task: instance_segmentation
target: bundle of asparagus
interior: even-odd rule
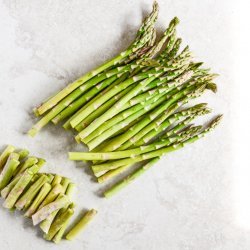
[[[37,157],[29,156],[29,152],[26,150],[17,151],[14,146],[9,145],[0,156],[0,186],[1,196],[4,200],[3,206],[8,209],[15,210],[15,209],[24,211],[24,217],[32,218],[34,226],[40,223],[40,228],[43,230],[45,239],[52,240],[56,243],[60,242],[74,212],[74,204],[71,200],[71,197],[75,190],[75,184],[68,178],[53,174],[39,173],[40,168],[45,164],[45,160]]]
[[[107,197],[143,172],[155,163],[163,154],[180,148],[187,144],[196,140],[215,127],[219,121],[221,116],[217,117],[209,126],[203,129],[199,126],[194,127],[189,124],[196,117],[211,112],[203,103],[187,108],[183,108],[184,105],[203,94],[207,89],[216,92],[217,86],[213,81],[217,74],[211,74],[209,69],[204,69],[201,62],[195,62],[188,46],[180,51],[181,39],[176,36],[176,26],[179,22],[177,16],[172,20],[160,39],[156,39],[155,23],[158,15],[158,6],[155,1],[152,11],[142,24],[133,43],[127,49],[111,60],[72,83],[40,105],[35,111],[36,116],[44,116],[32,128],[28,133],[33,136],[50,121],[55,124],[64,121],[63,128],[72,129],[77,133],[75,137],[76,141],[86,144],[92,153],[70,153],[70,160],[88,160],[93,161],[92,169],[99,182],[103,182],[130,168],[135,163],[141,162],[143,167],[110,190],[105,193]]]

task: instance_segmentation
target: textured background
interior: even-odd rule
[[[62,242],[59,249],[114,250],[236,250],[250,249],[250,201],[248,195],[250,174],[241,142],[247,142],[248,133],[243,133],[245,140],[239,141],[246,126],[247,114],[238,135],[236,120],[241,121],[243,110],[249,112],[249,104],[246,91],[240,92],[243,88],[234,86],[242,86],[244,77],[237,72],[242,68],[239,64],[246,40],[240,42],[238,33],[242,28],[244,13],[239,10],[239,1],[220,1],[210,0],[202,1],[160,0],[159,31],[163,30],[173,16],[177,16],[182,20],[177,30],[185,43],[189,44],[196,57],[221,75],[217,80],[219,90],[217,94],[207,93],[202,99],[208,101],[217,113],[225,113],[223,123],[205,139],[163,159],[150,171],[115,197],[108,200],[99,197],[101,186],[92,181],[85,166],[67,161],[67,151],[77,149],[72,136],[59,127],[48,126],[35,139],[30,139],[25,133],[35,121],[31,109],[47,97],[84,73],[125,48],[133,38],[143,16],[151,10],[152,1],[148,0],[133,1],[70,0],[48,0],[40,1],[16,0],[0,1],[0,122],[0,148],[8,143],[27,148],[35,155],[45,157],[48,161],[46,170],[63,174],[72,178],[78,185],[77,203],[79,210],[93,207],[99,210],[99,214],[93,222],[79,238],[73,242]],[[10,250],[14,249],[25,250],[56,249],[59,247],[43,240],[38,230],[34,229],[29,221],[25,220],[17,214],[13,215],[0,207],[0,249]]]

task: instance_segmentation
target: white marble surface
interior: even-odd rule
[[[73,242],[63,241],[59,247],[43,240],[39,232],[18,214],[12,215],[0,207],[0,249],[9,250],[17,249],[22,250],[45,249],[128,250],[245,250],[250,249],[250,204],[249,165],[247,161],[247,146],[243,147],[249,137],[244,131],[249,130],[246,120],[249,115],[249,104],[247,92],[250,83],[245,81],[244,74],[239,75],[244,64],[249,72],[247,60],[243,61],[247,40],[239,39],[238,32],[243,31],[245,22],[244,15],[248,15],[247,8],[241,8],[240,1],[190,0],[186,1],[176,0],[161,0],[158,27],[161,31],[176,14],[181,20],[178,30],[185,43],[189,44],[196,56],[221,75],[217,81],[219,89],[217,94],[208,93],[203,97],[217,113],[224,113],[225,117],[220,127],[206,138],[189,147],[165,157],[150,171],[115,197],[109,200],[98,197],[101,186],[93,182],[87,170],[83,167],[67,160],[67,151],[77,149],[70,133],[66,133],[60,128],[48,126],[35,139],[30,139],[25,133],[35,121],[31,111],[33,107],[69,82],[117,53],[127,46],[133,37],[143,15],[151,9],[151,0],[130,1],[74,0],[46,0],[42,1],[16,0],[0,1],[0,145],[10,144],[29,148],[32,154],[47,158],[46,170],[59,173],[71,177],[78,185],[77,201],[79,210],[93,207],[99,210],[99,214],[93,222],[79,238]],[[242,117],[243,111],[248,113]]]

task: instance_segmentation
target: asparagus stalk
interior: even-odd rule
[[[133,85],[130,86],[122,91],[123,92],[118,93],[117,95],[113,97],[98,108],[92,112],[89,116],[82,120],[75,128],[79,133],[81,131],[86,127],[94,120],[106,111],[113,105],[117,102],[118,98],[119,99],[132,89],[135,86]]]
[[[35,174],[39,171],[40,167],[39,165],[35,165],[25,170],[25,172],[20,177],[20,178],[16,184],[10,192],[8,196],[3,205],[6,209],[7,208],[11,209],[15,204],[18,199],[21,195],[32,179]]]
[[[133,158],[137,155],[155,150],[163,147],[169,144],[171,140],[169,139],[163,139],[154,143],[144,146],[127,150],[122,151],[108,152],[93,153],[89,152],[69,152],[69,159],[72,160],[76,161],[93,160],[103,160],[120,159],[129,157]]]
[[[14,173],[14,176],[20,176],[21,172],[22,173],[28,168],[34,165],[38,162],[38,159],[34,157],[30,157],[26,159],[25,162],[24,162],[21,164],[20,165],[16,170]]]
[[[1,194],[2,198],[6,199],[11,190],[12,190],[17,183],[21,177],[20,175],[18,178],[16,178],[9,183],[5,188],[1,190]]]
[[[158,5],[154,2],[153,9],[150,15],[146,18],[141,27],[134,42],[128,49],[121,53],[117,56],[94,70],[91,71],[69,85],[64,89],[57,94],[52,97],[46,102],[39,106],[36,111],[40,115],[44,113],[53,107],[65,97],[80,86],[82,86],[86,82],[96,75],[112,66],[117,64],[125,58],[126,58],[134,52],[140,49],[151,39],[152,29],[157,17],[158,13]]]
[[[15,153],[10,153],[10,154],[4,167],[0,175],[0,190],[2,190],[10,181],[12,177],[15,170],[19,164],[20,162],[18,161],[19,157],[19,154]]]
[[[46,197],[43,201],[38,208],[39,211],[42,207],[43,207],[54,201],[59,195],[60,194],[62,193],[63,188],[61,184],[53,184],[52,182],[52,188],[48,195]]]
[[[92,167],[96,172],[106,170],[114,169],[120,166],[126,165],[127,164],[131,164],[145,160],[161,156],[168,153],[179,149],[185,146],[185,145],[193,142],[204,136],[207,132],[211,131],[216,126],[217,126],[220,121],[222,116],[218,116],[218,117],[214,119],[208,127],[202,132],[198,135],[196,135],[189,139],[183,142],[178,142],[178,141],[169,146],[147,153],[142,154],[138,156],[136,156],[132,158],[128,158],[120,160],[113,161],[106,163],[96,165]]]
[[[62,208],[67,205],[71,203],[70,202],[69,198],[65,195],[60,195],[60,198],[55,201],[50,203],[39,210],[34,214],[32,216],[33,225],[37,225],[38,224],[45,219],[53,212],[61,208]]]
[[[60,184],[60,183],[62,179],[63,178],[59,175],[55,175],[51,185],[54,187],[55,185]]]
[[[51,189],[51,185],[48,183],[44,183],[39,193],[34,200],[29,208],[26,212],[24,216],[26,217],[30,217],[35,213],[42,202],[50,191]]]
[[[186,96],[190,99],[195,97],[200,94],[201,91],[204,90],[205,86],[201,85],[201,86],[197,88],[197,86],[189,86],[181,91],[172,96],[171,97],[171,98],[160,107],[155,109],[139,122],[133,126],[126,132],[120,136],[119,136],[113,140],[106,146],[105,151],[106,152],[115,150],[121,146],[122,144],[128,140],[146,126],[150,123],[159,115],[172,105],[173,103],[177,103],[178,105],[178,100]]]
[[[171,125],[175,122],[178,121],[184,117],[186,117],[192,115],[198,116],[199,115],[203,115],[207,114],[211,112],[212,111],[205,106],[207,105],[203,103],[193,106],[193,107],[182,110],[170,116],[168,115],[178,108],[178,105],[173,105],[170,109],[165,112],[159,117],[140,131],[133,137],[125,143],[120,147],[119,146],[119,150],[124,150],[132,146],[133,145],[140,146],[144,144],[142,143],[146,143],[155,136]],[[140,140],[141,138],[144,138],[141,143]]]
[[[69,240],[73,240],[87,225],[94,217],[97,213],[98,212],[94,209],[91,209],[83,215],[83,216],[77,223],[69,232],[66,236],[66,239]]]
[[[36,133],[40,130],[46,125],[57,115],[63,110],[67,107],[78,97],[82,94],[83,90],[81,90],[81,87],[77,89],[70,94],[64,99],[59,103],[37,123],[34,125],[28,133],[32,137],[36,135]],[[94,93],[91,92],[97,92],[100,87],[96,86],[94,90],[95,91],[91,91],[87,92],[83,97],[82,95],[81,99],[80,99],[82,103],[86,102]],[[112,76],[114,77],[109,78],[99,85],[100,86],[107,86],[117,78],[117,76]]]
[[[18,210],[27,209],[30,205],[37,194],[41,188],[49,179],[46,175],[41,175],[38,180],[32,185],[31,186],[25,193],[17,202],[15,205],[15,206]]]
[[[14,152],[15,148],[14,146],[10,145],[9,144],[5,150],[4,150],[0,156],[0,171],[1,173],[2,169],[7,161],[7,158],[8,160],[10,154],[13,152]]]
[[[74,210],[70,208],[66,208],[64,212],[60,213],[55,219],[52,224],[49,230],[48,234],[45,235],[45,239],[48,240],[52,240],[52,239],[63,226],[65,223],[65,221],[67,221],[71,218],[74,213]]]
[[[53,238],[53,243],[54,241],[57,245],[60,242],[65,232],[65,230],[66,230],[71,218],[73,215],[73,213],[71,213],[71,215],[66,218],[64,218],[64,222],[63,222],[61,227],[60,229]],[[73,212],[75,211],[71,208],[73,207],[68,206],[70,207],[69,210],[70,208]]]
[[[44,231],[42,232],[48,233],[50,227],[54,219],[58,213],[60,209],[61,208],[58,208],[49,215],[40,225],[40,228]],[[63,177],[61,182],[62,188],[61,195],[58,196],[55,200],[55,202],[61,198],[59,197],[63,194],[67,194],[65,195],[69,198],[72,198],[69,196],[73,193],[71,191],[68,195],[67,192],[68,188],[70,184],[70,179],[65,177]]]
[[[21,150],[18,152],[19,156],[19,161],[21,161],[26,158],[29,154],[29,151],[25,149]]]
[[[81,139],[87,136],[92,132],[104,122],[112,117],[119,112],[123,105],[137,94],[146,86],[156,78],[160,76],[165,71],[162,69],[154,69],[150,71],[148,71],[148,75],[149,77],[152,72],[153,76],[140,82],[135,88],[131,90],[124,96],[113,106],[108,110],[100,117],[93,121],[89,126],[79,133],[79,135]],[[87,116],[85,115],[89,113],[87,112],[83,112],[77,119],[77,117],[71,121],[71,123],[72,127],[76,126],[80,121],[82,116]],[[167,77],[171,79],[175,77],[181,73],[183,69],[179,69],[170,73]],[[138,79],[134,77],[131,79],[131,78],[122,83],[121,85],[126,83],[126,81],[133,81],[134,78]],[[119,85],[117,88],[111,91],[117,91],[118,88],[119,90]],[[102,104],[101,102],[100,105]]]
[[[160,157],[157,157],[152,159],[137,170],[136,170],[130,175],[125,178],[121,181],[112,186],[112,187],[104,192],[104,196],[107,198],[109,198],[124,188],[144,173],[150,168],[157,162],[159,161]]]
[[[105,190],[104,195],[107,199],[108,198],[112,196],[121,190],[140,176],[144,173],[157,162],[160,158],[160,156],[157,157],[150,160],[150,161],[140,168],[134,171],[133,173],[126,177],[122,180],[114,185],[106,191]],[[204,136],[209,132],[213,130],[219,123],[222,117],[223,116],[218,116],[210,123],[206,129],[197,135],[192,136],[194,137],[189,138],[185,141],[180,143],[181,147],[183,147],[187,144],[195,142],[195,141]],[[177,146],[176,147],[176,149],[180,148],[178,144],[179,143],[173,145]]]

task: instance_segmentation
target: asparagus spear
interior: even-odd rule
[[[57,94],[52,97],[46,102],[41,105],[36,110],[38,114],[42,114],[56,105],[60,101],[69,94],[80,86],[84,86],[83,84],[89,80],[94,76],[107,69],[114,65],[118,64],[122,60],[130,55],[134,52],[142,48],[151,38],[152,28],[156,20],[158,13],[158,4],[154,3],[152,12],[145,20],[139,30],[136,38],[133,44],[126,50],[111,60],[105,63],[96,69],[91,71],[85,75],[69,85],[64,89]]]
[[[150,161],[137,170],[135,171],[130,175],[125,178],[121,181],[112,186],[112,187],[104,192],[104,196],[107,198],[109,198],[118,192],[125,187],[130,183],[133,181],[148,170],[150,168],[157,162],[159,161],[160,157],[157,157],[150,160]]]
[[[73,215],[73,213],[71,213],[70,216],[69,215],[66,219],[64,216],[64,220],[60,229],[53,238],[53,243],[54,241],[57,245],[60,242],[65,232],[65,230],[66,230],[70,220]],[[70,204],[69,209],[73,210],[71,211],[74,212],[74,210],[72,209],[74,205],[74,203],[72,207]]]
[[[38,159],[34,157],[30,157],[26,159],[25,162],[24,162],[21,164],[20,165],[16,170],[14,173],[14,176],[20,176],[21,172],[22,173],[28,168],[34,165],[38,162]]]
[[[214,119],[208,127],[202,132],[198,135],[191,137],[193,138],[188,139],[185,141],[180,143],[178,142],[172,144],[172,145],[147,153],[142,154],[138,156],[136,156],[132,158],[128,158],[120,160],[114,161],[93,166],[96,172],[105,170],[114,169],[120,166],[121,166],[134,163],[153,158],[161,156],[164,154],[177,150],[185,146],[186,144],[191,143],[202,137],[208,132],[212,130],[216,126],[217,126],[222,116],[218,116],[218,117]]]
[[[87,225],[94,217],[97,213],[98,212],[94,209],[91,209],[83,215],[83,216],[77,223],[69,232],[66,236],[66,239],[69,240],[73,240]]]
[[[10,145],[9,144],[5,150],[4,150],[0,156],[0,171],[1,173],[2,169],[7,161],[8,158],[11,153],[14,152],[15,148],[14,146]]]
[[[52,188],[48,195],[46,197],[40,205],[38,209],[39,210],[43,207],[54,201],[62,191],[63,188],[61,184],[53,184],[52,182]]]
[[[10,153],[10,154],[5,165],[4,166],[2,171],[0,175],[0,190],[2,190],[8,184],[12,177],[15,170],[19,164],[20,162],[18,161],[19,157],[19,154],[15,153]]]
[[[25,149],[21,150],[18,152],[19,156],[19,161],[21,161],[26,158],[29,154],[29,151]]]
[[[31,180],[34,175],[39,171],[40,167],[39,165],[33,165],[33,166],[25,170],[25,172],[20,177],[20,178],[16,184],[10,192],[8,196],[3,205],[5,208],[9,208],[10,209],[14,206],[16,202],[23,192]]]
[[[133,173],[126,177],[121,181],[117,183],[110,188],[106,191],[105,190],[104,195],[107,199],[108,198],[112,196],[125,187],[144,173],[157,162],[160,158],[160,156],[157,157],[150,160],[150,161],[140,168],[134,171]],[[182,147],[183,147],[187,144],[195,142],[195,141],[204,136],[209,132],[213,130],[219,123],[222,117],[223,116],[219,116],[212,120],[211,122],[202,132],[197,135],[192,136],[194,137],[189,138],[185,141],[180,143],[174,144],[177,150],[178,149]]]
[[[15,206],[18,210],[27,209],[30,205],[37,194],[41,188],[49,179],[46,175],[41,175],[38,180],[33,184],[17,202],[15,205]]]
[[[63,226],[65,223],[65,221],[67,221],[71,218],[74,213],[74,210],[70,208],[67,208],[67,209],[59,214],[55,219],[52,224],[49,230],[48,234],[46,234],[44,238],[47,240],[52,240],[53,238],[57,233]]]
[[[60,183],[62,179],[63,178],[59,175],[55,175],[51,185],[54,187],[55,185],[60,184]]]
[[[49,215],[40,225],[40,228],[44,231],[42,232],[48,233],[50,227],[53,221],[60,209],[61,208],[58,208]],[[69,196],[73,194],[72,193],[71,191],[68,195],[67,193],[68,187],[70,184],[70,179],[65,177],[63,177],[61,183],[62,186],[61,195],[58,196],[55,200],[55,202],[61,198],[59,197],[63,194],[67,194],[65,195],[69,198],[72,198]]]
[[[53,212],[61,208],[62,208],[67,205],[71,203],[70,202],[69,198],[65,195],[60,195],[60,198],[55,201],[50,203],[47,205],[43,207],[34,214],[32,216],[33,225],[37,225],[38,224],[45,219]]]
[[[28,210],[26,212],[24,216],[26,217],[30,217],[35,213],[42,202],[50,191],[51,189],[51,185],[48,183],[44,183],[40,191],[39,192],[39,193],[35,198]]]

